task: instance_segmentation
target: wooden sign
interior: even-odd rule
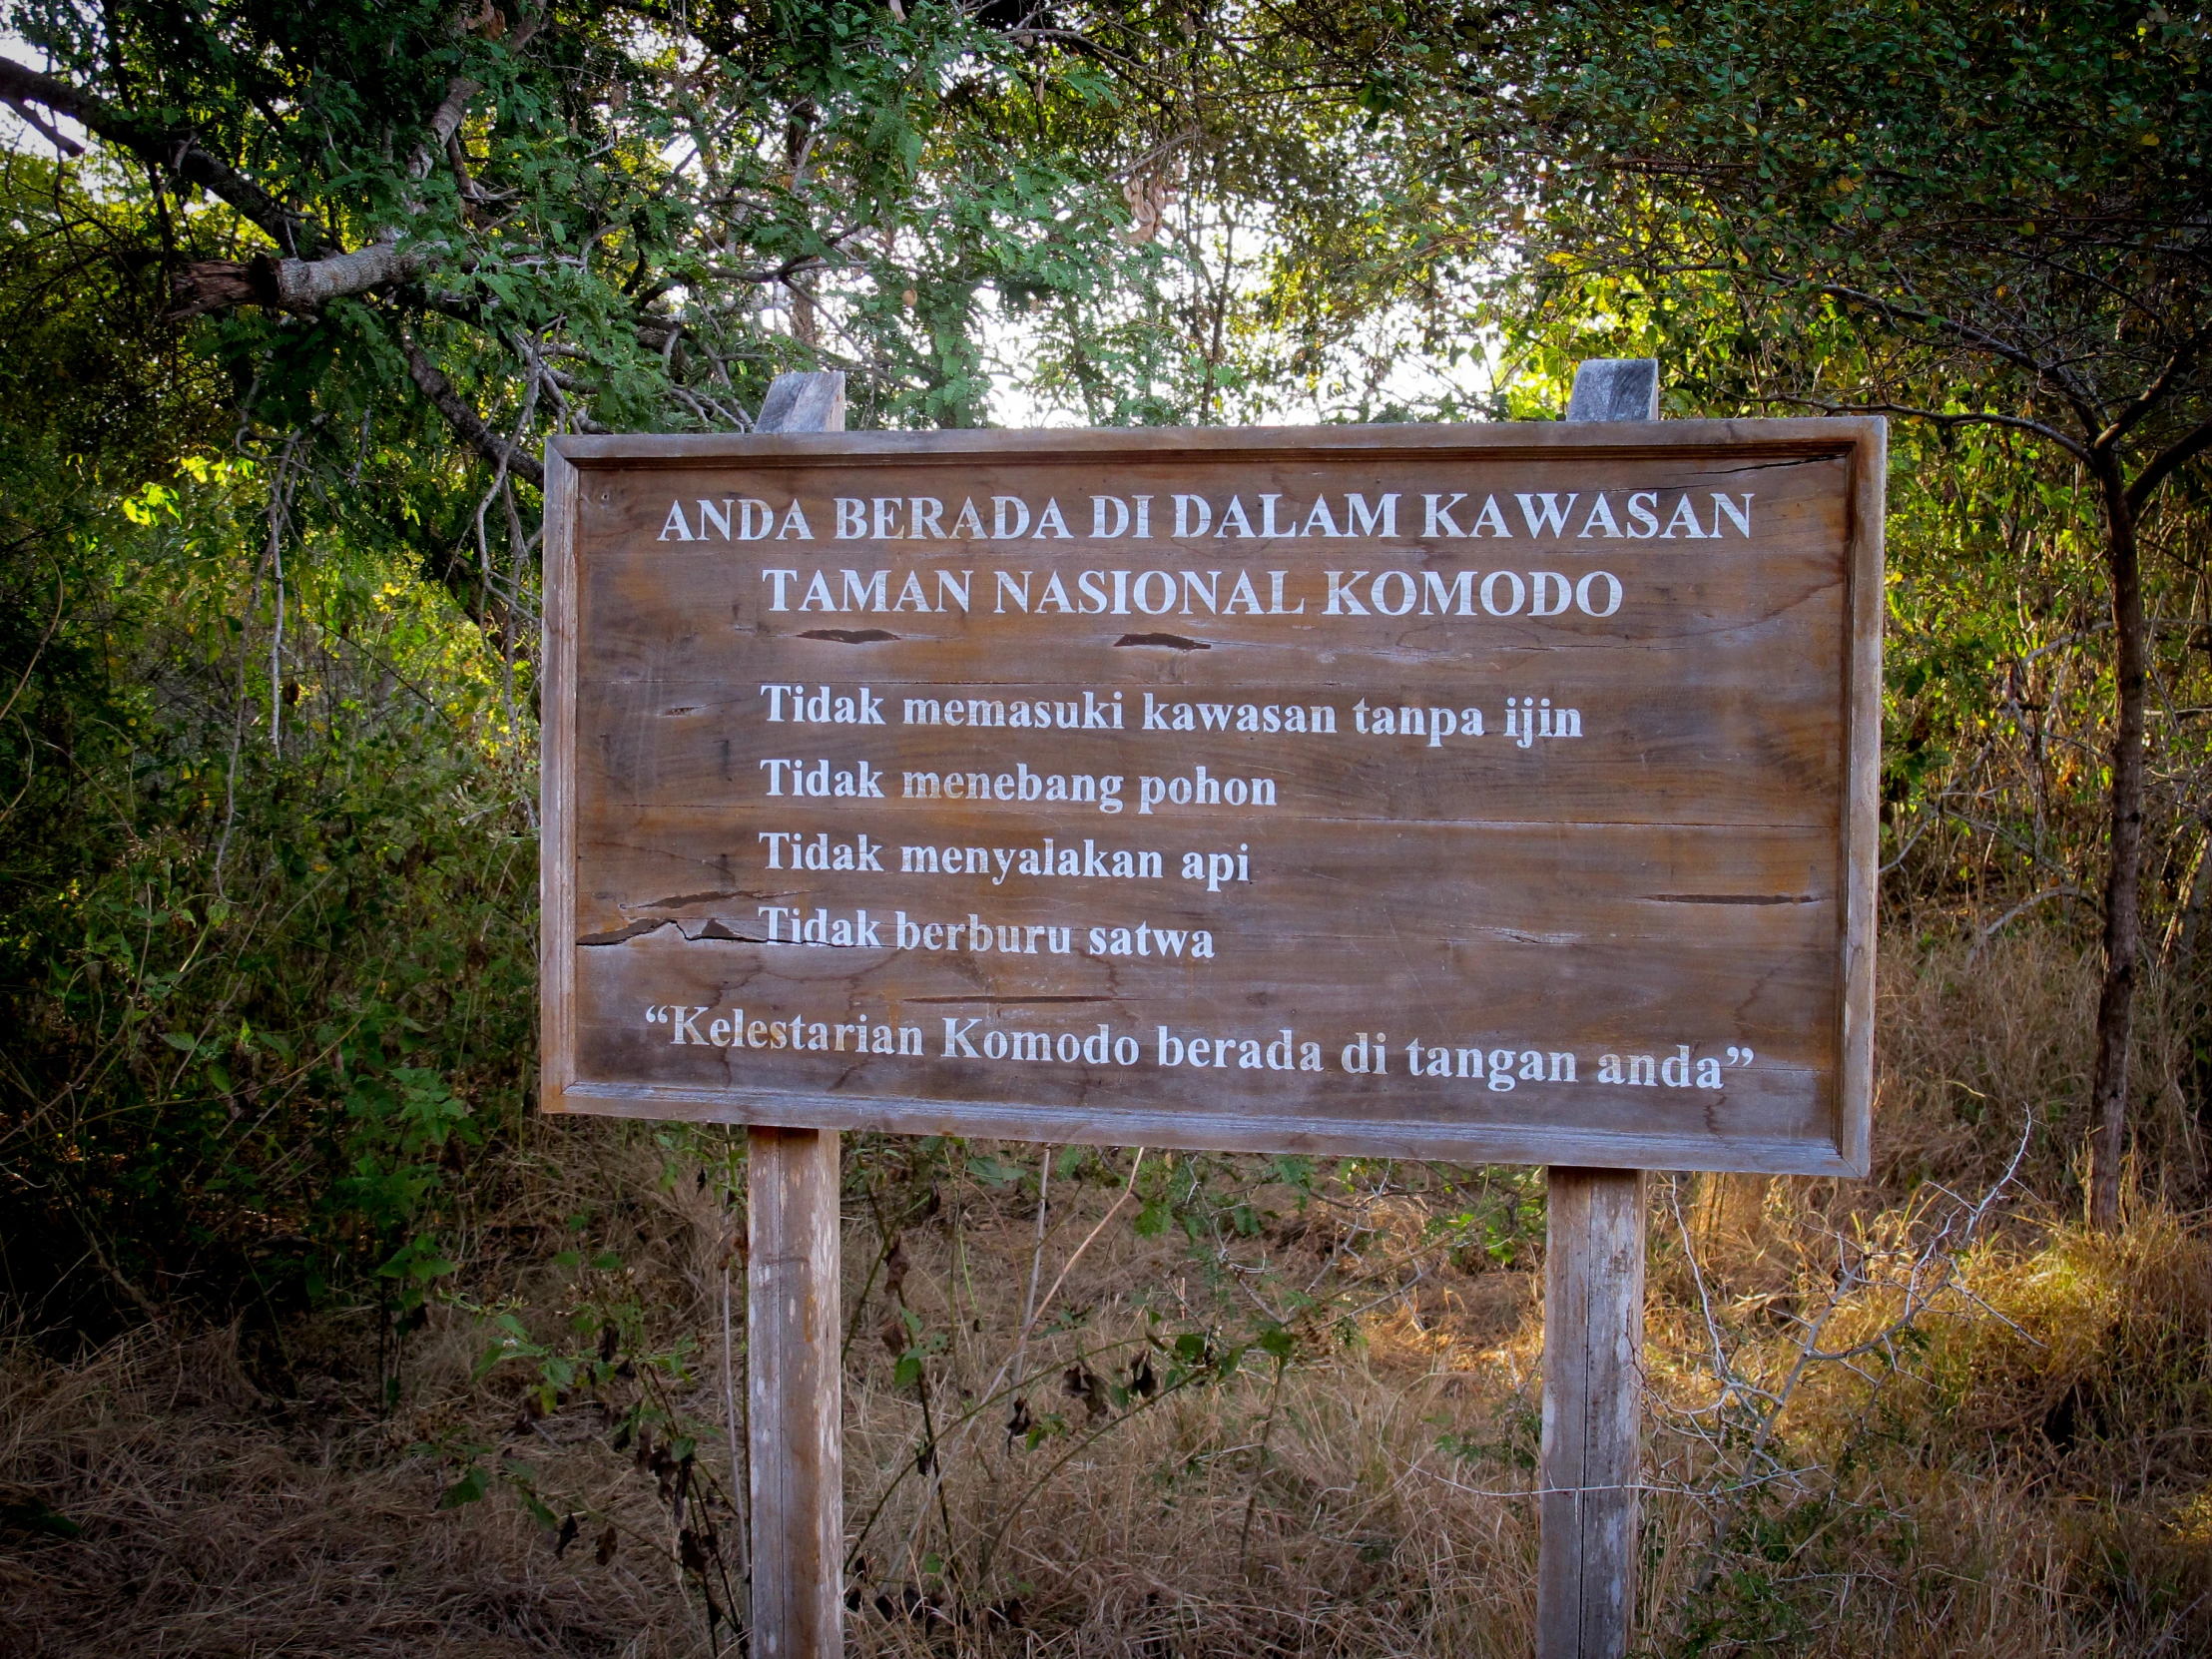
[[[1880,421],[561,438],[549,456],[544,744],[544,1104],[555,1110],[1043,1140],[1640,1167],[1863,1174],[1869,1152],[1884,447]]]

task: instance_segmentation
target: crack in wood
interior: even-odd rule
[[[1200,651],[1213,649],[1210,644],[1169,633],[1155,633],[1135,634],[1123,634],[1115,643],[1116,647],[1162,647],[1182,651]]]
[[[1643,895],[1646,900],[1659,902],[1746,905],[1811,904],[1827,901],[1820,895],[1807,894],[1660,893]]]
[[[910,1003],[936,1005],[969,1005],[981,1003],[993,1006],[1022,1006],[1044,1004],[1091,1004],[1117,1001],[1116,997],[1066,994],[1060,995],[997,995],[980,992],[974,995],[954,996],[918,996],[905,998]]]
[[[749,944],[764,944],[772,942],[764,938],[743,934],[732,930],[718,918],[711,918],[697,934],[685,932],[678,917],[661,916],[639,919],[622,928],[579,937],[576,942],[579,947],[603,947],[622,944],[667,927],[675,927],[686,942],[731,942]]]
[[[581,947],[597,947],[619,944],[666,926],[674,924],[672,918],[660,917],[635,921],[622,928],[578,937],[576,943]]]

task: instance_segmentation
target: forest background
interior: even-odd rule
[[[742,430],[780,369],[844,369],[854,427],[1556,418],[1579,358],[1656,355],[1669,417],[1876,409],[1893,415],[1876,1171],[1867,1184],[1683,1176],[1655,1182],[1642,1642],[1651,1652],[2185,1653],[2212,1645],[2212,602],[2210,18],[2192,6],[1882,0],[1689,5],[861,0],[9,4],[0,95],[15,118],[0,197],[0,1652],[731,1653],[743,1633],[743,1139],[710,1129],[537,1120],[533,1113],[538,445],[553,432]],[[1539,1172],[850,1137],[846,1161],[849,1596],[857,1652],[1144,1654],[1527,1652],[1543,1193]]]

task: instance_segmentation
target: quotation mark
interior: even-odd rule
[[[1753,1048],[1747,1046],[1741,1047],[1731,1045],[1726,1051],[1726,1064],[1745,1066],[1751,1065],[1755,1057]]]

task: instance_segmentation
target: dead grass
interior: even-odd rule
[[[1878,1080],[1874,1188],[1853,1188],[1851,1198],[1894,1200],[1922,1180],[1985,1184],[2006,1166],[2024,1124],[2035,1125],[2023,1176],[2027,1190],[2048,1199],[2067,1189],[2073,1172],[2083,1164],[2089,1127],[2086,1109],[2097,985],[2081,944],[2060,932],[2029,932],[1982,945],[1977,938],[1919,941],[1904,935],[1885,936],[1878,973]],[[2152,964],[2138,987],[2130,1086],[2136,1102],[2134,1173],[2138,1190],[2151,1200],[2188,1205],[2205,1191],[2207,1125],[2192,1119],[2184,1092],[2195,1023],[2185,1016],[2186,990]]]
[[[656,1637],[674,1593],[670,1574],[651,1559],[601,1570],[555,1560],[532,1524],[508,1507],[435,1508],[443,1483],[434,1462],[404,1455],[405,1429],[366,1410],[333,1379],[308,1377],[297,1398],[272,1397],[246,1377],[235,1331],[181,1341],[147,1330],[65,1369],[48,1365],[19,1343],[0,1366],[0,1478],[19,1507],[35,1497],[81,1533],[65,1539],[19,1523],[0,1556],[0,1649],[12,1655],[84,1654],[271,1655],[397,1655],[644,1654],[674,1651]]]
[[[1039,1224],[1037,1149],[861,1142],[847,1201],[847,1460],[855,1655],[1521,1655],[1529,1651],[1536,1551],[1530,1487],[1541,1329],[1530,1211],[1512,1173],[1352,1169],[1306,1196],[1271,1172],[1185,1160],[1125,1200],[1127,1156],[1055,1170]],[[1683,1184],[1683,1223],[1714,1309],[1708,1326],[1664,1190],[1654,1229],[1645,1638],[1651,1651],[1831,1655],[2186,1655],[2212,1650],[2212,1226],[2149,1193],[2124,1236],[2103,1240],[2069,1226],[2052,1200],[2076,1154],[2086,972],[2064,949],[2029,935],[1986,953],[1893,941],[1887,957],[1878,1182],[1867,1186],[1712,1177]],[[685,1574],[668,1478],[614,1432],[634,1407],[660,1399],[694,1435],[701,1487],[683,1518],[730,1533],[719,1301],[732,1238],[713,1136],[670,1148],[635,1128],[539,1125],[514,1156],[510,1201],[478,1221],[469,1294],[412,1341],[387,1409],[370,1331],[338,1321],[256,1339],[153,1331],[63,1365],[18,1340],[0,1362],[0,1653],[704,1655],[712,1650],[696,1577]],[[1899,1313],[1894,1289],[1836,1290],[1836,1250],[1902,1263],[1934,1237],[1935,1181],[1967,1195],[2000,1175],[2029,1113],[2042,1128],[1989,1229],[1955,1261],[1955,1282],[1880,1352],[1806,1369],[1768,1432],[1776,1478],[1761,1474],[1710,1354],[1718,1330],[1732,1373],[1774,1387],[1793,1373],[1811,1316],[1832,1302],[1830,1337],[1885,1333]],[[588,1355],[613,1322],[629,1373],[522,1409],[532,1363],[473,1376],[496,1310],[547,1349]],[[2167,1104],[2145,1134],[2146,1169],[2185,1170],[2197,1130]],[[2150,1038],[2146,1093],[2178,1104],[2181,1055]],[[562,1551],[516,1496],[521,1484],[579,1527]],[[438,1507],[470,1459],[492,1477],[483,1501]],[[1127,1222],[1155,1197],[1167,1230],[1141,1237]],[[1067,1274],[1023,1342],[1024,1309]]]

